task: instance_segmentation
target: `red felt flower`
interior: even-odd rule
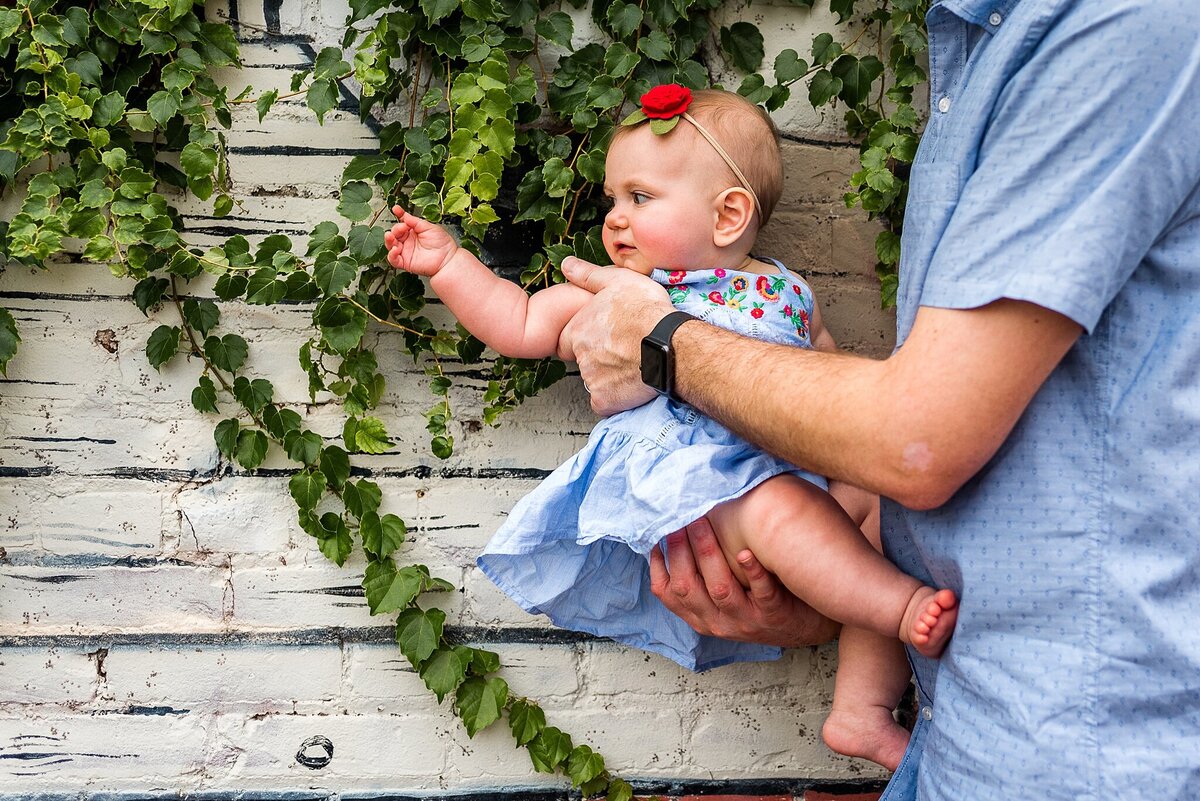
[[[658,85],[642,95],[640,101],[646,117],[653,119],[671,119],[685,112],[688,108],[692,100],[691,90],[686,87],[676,84]]]

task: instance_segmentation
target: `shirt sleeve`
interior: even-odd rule
[[[1186,216],[1181,210],[1196,191],[1200,170],[1200,6],[1192,0],[1147,2],[1124,0],[1096,14],[1096,4],[1084,4],[1088,13],[1068,13],[1055,24],[998,98],[975,165],[933,257],[920,304],[948,308],[974,308],[1001,298],[1027,300],[1068,316],[1091,332],[1104,310],[1156,243]]]

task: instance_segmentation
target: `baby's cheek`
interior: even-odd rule
[[[639,237],[639,247],[645,255],[653,257],[655,267],[666,269],[697,269],[701,267],[694,262],[695,237],[688,236],[684,226],[661,226]]]

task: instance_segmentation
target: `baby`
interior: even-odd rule
[[[832,749],[896,768],[909,737],[891,714],[908,682],[909,670],[898,638],[927,656],[938,657],[952,634],[958,602],[951,590],[931,588],[897,570],[878,550],[877,498],[851,486],[807,473],[758,449],[683,403],[661,396],[650,403],[605,419],[593,431],[586,446],[518,503],[477,562],[483,571],[524,608],[567,628],[585,631],[666,655],[694,671],[734,661],[775,658],[779,649],[700,636],[667,610],[650,592],[647,555],[670,533],[708,515],[734,574],[745,581],[735,555],[748,548],[787,588],[825,616],[844,623],[833,709],[822,733]],[[668,85],[643,95],[642,107],[614,133],[607,156],[604,194],[612,204],[604,219],[603,242],[613,264],[651,277],[665,286],[675,307],[735,332],[797,347],[834,348],[806,283],[778,262],[752,257],[751,248],[782,192],[782,165],[776,130],[765,112],[734,93]],[[470,332],[504,356],[572,358],[559,339],[566,324],[593,296],[567,283],[530,294],[497,276],[441,228],[395,207],[398,221],[385,237],[392,266],[431,278],[431,287]]]

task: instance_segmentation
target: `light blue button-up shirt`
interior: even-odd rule
[[[1200,16],[1198,0],[945,0],[930,10],[931,117],[914,166],[906,214],[897,329],[903,342],[919,306],[970,309],[1004,297],[1034,302],[1078,321],[1086,332],[1043,386],[995,457],[941,509],[918,513],[885,503],[885,542],[888,554],[910,573],[960,592],[962,609],[951,645],[940,661],[914,659],[922,699],[917,731],[885,798],[967,801],[1045,799],[1200,799]]]

